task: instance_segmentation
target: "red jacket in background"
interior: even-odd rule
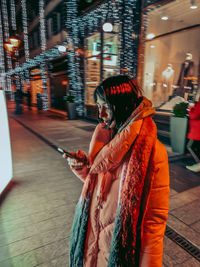
[[[190,109],[189,114],[189,130],[187,136],[188,139],[196,140],[200,140],[200,98],[199,101],[194,107]]]

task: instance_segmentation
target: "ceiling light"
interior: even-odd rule
[[[168,20],[168,17],[164,15],[164,16],[161,17],[162,20]]]
[[[155,37],[155,34],[153,33],[149,33],[146,38],[149,40]]]
[[[195,5],[195,0],[191,0],[190,2],[191,2],[190,8],[192,9],[196,9],[197,7],[196,3]]]
[[[161,15],[161,19],[164,20],[168,20],[168,16],[166,15],[166,11],[167,10],[163,9]]]

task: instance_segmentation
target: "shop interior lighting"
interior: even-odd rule
[[[166,15],[165,11],[163,11],[161,17],[162,20],[168,20],[168,16]]]
[[[18,38],[12,37],[11,37],[8,39],[10,43],[13,47],[18,48],[21,42]]]
[[[196,2],[195,4],[195,0],[191,0],[190,3],[191,3],[190,8],[192,9],[196,9],[197,7]]]
[[[155,48],[155,45],[151,44],[153,45],[150,45],[150,48]]]
[[[7,43],[5,43],[4,46],[7,51],[12,52],[13,52],[13,48],[14,48],[13,44]]]
[[[168,17],[165,15],[164,15],[160,18],[163,20],[168,20]]]
[[[155,34],[154,33],[151,33],[147,34],[147,37],[145,37],[149,40],[154,38],[155,36]]]

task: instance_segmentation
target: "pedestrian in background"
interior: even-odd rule
[[[27,92],[27,101],[28,109],[31,110],[31,95],[30,88]]]
[[[39,112],[42,110],[43,106],[42,98],[42,94],[38,93],[37,94],[37,108]]]
[[[77,151],[76,156],[80,157],[89,163],[84,164],[74,159],[67,158],[72,171],[84,182],[82,193],[76,209],[70,240],[70,266],[100,267],[105,266],[123,266],[162,267],[163,240],[168,212],[169,188],[169,178],[168,157],[164,145],[157,140],[157,128],[151,117],[155,112],[150,101],[142,95],[135,81],[127,76],[119,75],[105,79],[95,90],[94,98],[99,110],[100,121],[95,130],[90,143],[88,156],[84,151]]]
[[[14,92],[15,101],[16,105],[15,114],[22,114],[22,109],[21,105],[23,101],[23,94],[21,90],[17,89],[15,93]]]
[[[196,162],[197,163],[191,166],[186,166],[186,168],[192,171],[196,172],[200,172],[200,159],[199,150],[198,152],[193,149],[193,146],[197,148],[200,143],[200,99],[199,97],[199,101],[193,106],[189,109],[189,128],[188,132],[187,137],[189,140],[189,141],[187,144],[187,148],[188,150],[191,154]]]

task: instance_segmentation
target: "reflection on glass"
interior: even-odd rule
[[[200,9],[192,10],[186,4],[186,0],[180,2],[174,1],[148,12],[148,22],[145,49],[144,75],[143,86],[145,95],[152,100],[154,107],[167,110],[172,110],[173,106],[178,102],[187,100],[192,102],[198,92],[198,80],[200,69],[200,52],[199,48],[200,38],[200,28],[195,25],[200,23]],[[164,10],[169,19],[164,21],[160,18]],[[148,34],[152,33],[154,33],[156,38],[147,41]]]
[[[90,105],[94,105],[93,94],[94,90],[100,82],[101,62],[101,45],[103,46],[103,54],[102,58],[103,62],[102,63],[103,79],[107,78],[107,77],[115,75],[119,73],[119,64],[118,45],[119,47],[118,35],[115,33],[103,33],[103,43],[101,44],[101,39],[100,33],[96,33],[91,36],[85,39],[85,49],[86,53],[85,60],[85,103]]]

